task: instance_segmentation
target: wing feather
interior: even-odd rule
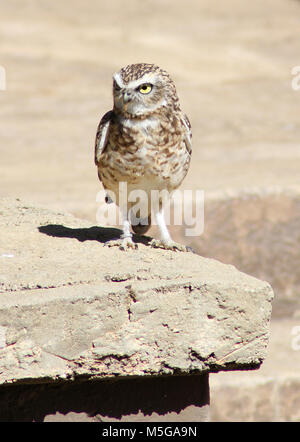
[[[96,134],[94,156],[95,164],[98,165],[100,158],[101,155],[104,151],[106,147],[108,138],[110,125],[113,115],[113,111],[108,111],[102,118],[98,126]]]
[[[183,123],[186,129],[185,137],[184,139],[188,153],[191,155],[192,153],[192,134],[191,125],[187,115],[184,114],[182,120]]]

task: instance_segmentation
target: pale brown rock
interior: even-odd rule
[[[235,369],[258,368],[265,356],[269,335],[269,324],[273,294],[270,285],[238,271],[233,267],[214,260],[200,257],[195,254],[158,250],[147,247],[147,237],[139,245],[139,249],[126,252],[105,247],[102,242],[119,232],[115,229],[94,227],[69,215],[53,212],[17,200],[3,199],[1,203],[1,267],[0,320],[2,339],[0,383],[17,380],[72,377],[76,375],[99,377],[202,372]]]

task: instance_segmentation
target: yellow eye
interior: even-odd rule
[[[152,85],[150,84],[144,84],[139,87],[139,92],[143,94],[147,94],[150,93],[151,89],[152,91]]]

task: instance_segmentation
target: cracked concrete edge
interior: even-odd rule
[[[120,282],[42,290],[33,290],[27,293],[1,295],[0,314],[0,384],[18,381],[41,382],[46,379],[68,379],[80,376],[103,378],[118,376],[138,376],[258,368],[265,357],[268,338],[273,293],[269,284],[244,275],[234,287],[217,283],[201,283],[197,280],[181,281],[177,283],[157,281],[137,283]]]

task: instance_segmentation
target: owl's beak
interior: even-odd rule
[[[131,91],[126,91],[123,93],[123,97],[124,103],[127,103],[132,100],[132,95]]]

